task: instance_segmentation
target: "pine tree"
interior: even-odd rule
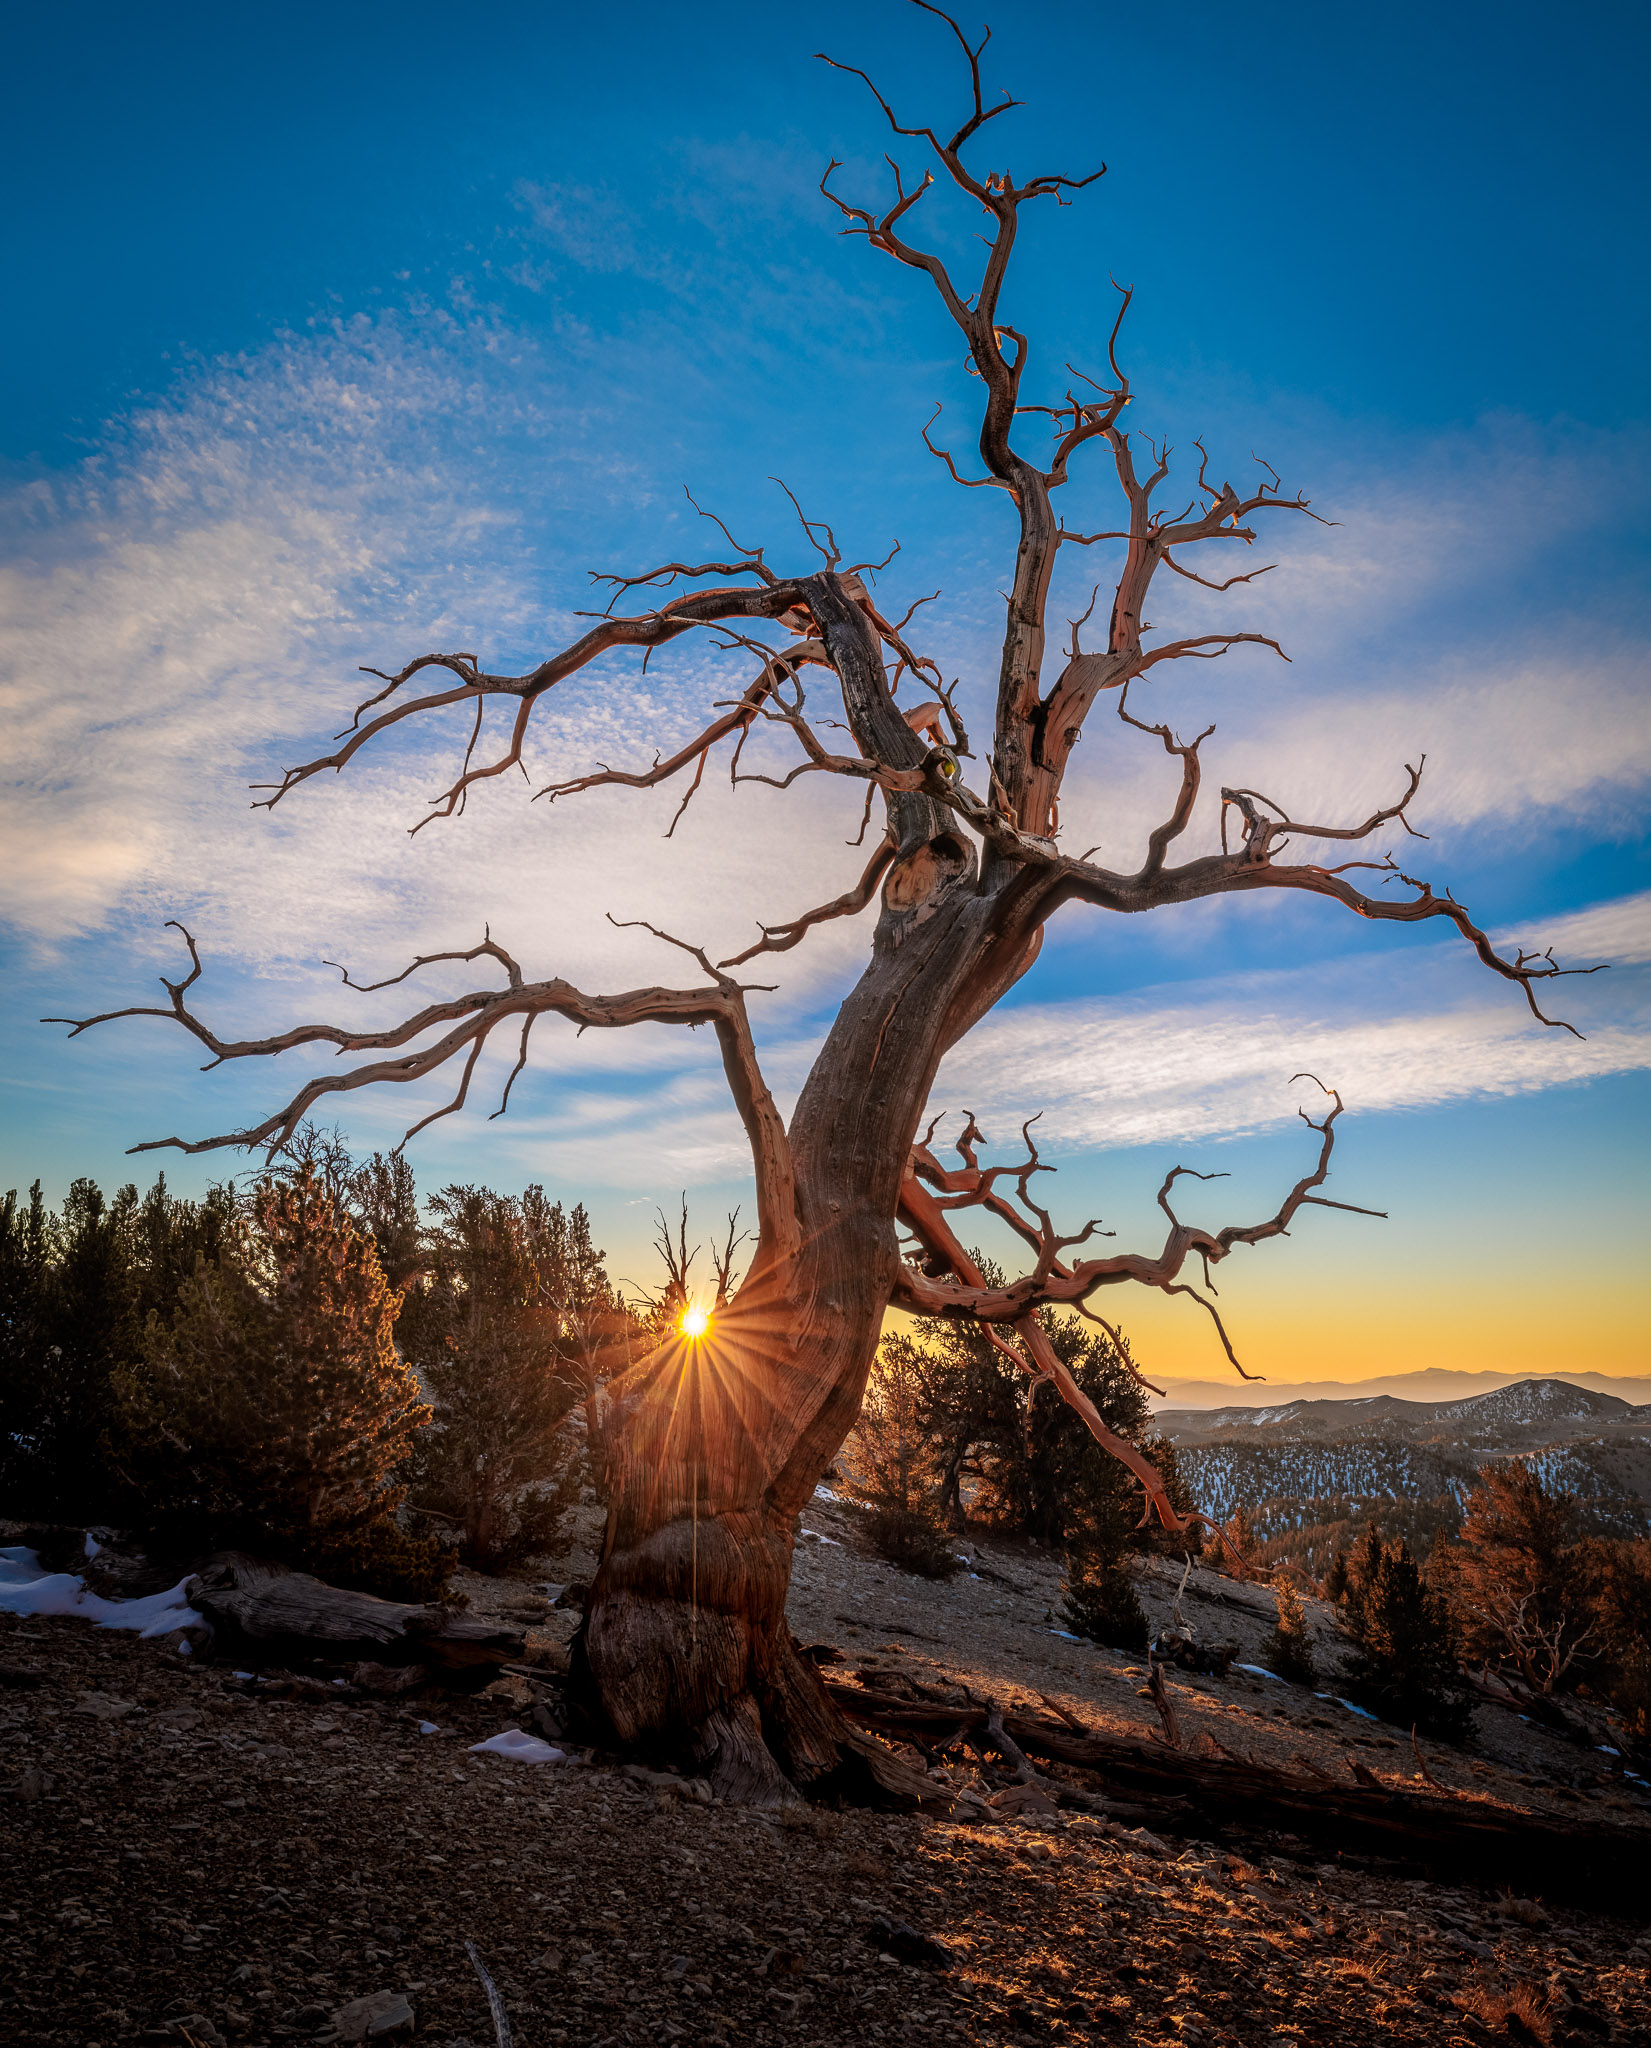
[[[1213,1546],[1218,1563],[1227,1570],[1249,1578],[1261,1575],[1264,1567],[1263,1549],[1247,1509],[1241,1504],[1221,1528],[1221,1539]]]
[[[886,1338],[872,1367],[861,1415],[842,1455],[842,1493],[858,1509],[869,1540],[880,1556],[928,1579],[948,1577],[959,1569],[959,1559],[943,1525],[939,1509],[939,1474],[935,1443],[924,1419],[924,1363],[918,1346],[902,1335]]]
[[[1012,1445],[1024,1442],[1022,1377],[1014,1372],[977,1324],[925,1318],[914,1326],[912,1365],[918,1374],[920,1423],[934,1448],[938,1510],[947,1527],[960,1532],[967,1523],[962,1487],[966,1472],[979,1476],[981,1447]],[[982,1269],[990,1280],[997,1270],[983,1260]]]
[[[423,1254],[417,1196],[411,1168],[403,1155],[374,1152],[370,1160],[349,1172],[343,1183],[350,1213],[358,1229],[371,1238],[388,1284],[399,1291],[406,1290],[423,1268]]]
[[[1146,1649],[1150,1627],[1134,1581],[1127,1568],[1123,1546],[1111,1547],[1092,1532],[1069,1546],[1061,1612],[1065,1624],[1076,1633],[1118,1649],[1139,1653]]]
[[[1075,1519],[1066,1547],[1066,1564],[1061,1613],[1066,1625],[1080,1635],[1129,1652],[1144,1652],[1149,1638],[1149,1623],[1128,1565],[1138,1534],[1138,1495],[1126,1486],[1101,1487],[1090,1485],[1083,1500],[1081,1519]]]
[[[1405,1540],[1386,1546],[1373,1526],[1361,1540],[1349,1567],[1349,1590],[1343,1613],[1355,1646],[1346,1682],[1354,1700],[1402,1728],[1415,1725],[1445,1740],[1464,1741],[1470,1728],[1467,1690],[1455,1657],[1448,1611],[1444,1601],[1428,1586]]]
[[[1121,1515],[1127,1528],[1140,1520],[1140,1492],[1127,1470],[1101,1448],[1078,1415],[1048,1386],[1031,1379],[1000,1358],[1008,1383],[1014,1427],[995,1427],[977,1451],[981,1475],[980,1511],[989,1518],[1056,1549],[1099,1532],[1102,1541]],[[1112,1431],[1137,1443],[1148,1432],[1149,1415],[1145,1394],[1131,1370],[1127,1343],[1070,1315],[1047,1312],[1040,1318],[1052,1348]]]
[[[607,1275],[604,1252],[593,1245],[588,1214],[581,1203],[567,1210],[561,1202],[549,1203],[541,1185],[530,1185],[521,1199],[521,1216],[537,1275],[538,1299],[547,1316],[560,1377],[575,1386],[583,1411],[586,1440],[586,1476],[600,1484],[602,1469],[601,1388],[646,1349],[642,1320],[633,1313]]]
[[[401,1339],[431,1405],[432,1427],[420,1438],[412,1481],[415,1502],[457,1522],[464,1560],[487,1569],[553,1544],[561,1517],[577,1495],[580,1469],[564,1424],[582,1389],[568,1367],[559,1292],[566,1278],[539,1189],[525,1203],[474,1186],[450,1186],[432,1200],[423,1243],[424,1278],[402,1314]]]
[[[54,1325],[50,1220],[38,1180],[31,1187],[27,1206],[20,1205],[14,1189],[0,1203],[0,1493],[10,1513],[27,1512],[37,1505],[46,1448],[44,1420],[48,1350]]]
[[[403,1494],[395,1473],[429,1414],[391,1339],[399,1299],[385,1281],[371,1241],[359,1233],[313,1167],[259,1182],[236,1247],[214,1261],[200,1259],[170,1318],[150,1317],[141,1364],[115,1375],[120,1462],[151,1530],[181,1544],[235,1544],[336,1577],[429,1585],[432,1561],[401,1537],[392,1518]]]
[[[1442,1553],[1441,1570],[1468,1656],[1497,1668],[1512,1668],[1533,1691],[1545,1694],[1573,1688],[1591,1667],[1600,1649],[1596,1601],[1598,1573],[1593,1548],[1579,1538],[1574,1494],[1547,1491],[1537,1473],[1523,1461],[1485,1466],[1468,1500],[1459,1542]]]
[[[103,1447],[111,1416],[112,1376],[138,1354],[142,1336],[133,1237],[139,1203],[136,1188],[127,1184],[109,1202],[91,1179],[74,1180],[53,1227],[49,1303],[50,1330],[41,1363],[36,1467],[31,1480],[35,1511],[62,1520],[101,1518],[110,1511],[111,1495]]]
[[[1379,1572],[1384,1554],[1384,1546],[1379,1527],[1373,1523],[1365,1528],[1346,1557],[1343,1573],[1343,1589],[1339,1597],[1348,1631],[1357,1641],[1362,1633],[1365,1607],[1370,1588]]]
[[[1594,1609],[1599,1625],[1599,1646],[1604,1667],[1602,1680],[1597,1676],[1590,1682],[1602,1685],[1620,1722],[1618,1741],[1643,1763],[1651,1757],[1651,1540],[1595,1539],[1591,1545],[1596,1591]]]
[[[1318,1681],[1305,1609],[1299,1591],[1288,1578],[1281,1577],[1275,1583],[1277,1622],[1266,1643],[1263,1654],[1267,1667],[1280,1677],[1296,1684],[1314,1686]]]
[[[0,1485],[11,1511],[76,1522],[118,1517],[127,1505],[107,1451],[114,1415],[113,1378],[139,1361],[146,1318],[154,1310],[168,1315],[199,1254],[215,1255],[225,1241],[236,1207],[230,1190],[216,1187],[198,1204],[173,1198],[162,1175],[141,1202],[134,1186],[124,1186],[110,1202],[88,1178],[74,1181],[59,1213],[49,1212],[35,1183],[26,1210],[9,1194],[0,1208]]]
[[[1181,1468],[1176,1446],[1167,1438],[1155,1432],[1140,1438],[1140,1450],[1157,1470],[1169,1502],[1178,1515],[1186,1516],[1197,1512],[1200,1504]],[[1180,1533],[1171,1532],[1156,1521],[1132,1534],[1131,1547],[1141,1552],[1184,1559],[1187,1554],[1202,1555],[1205,1547],[1205,1531],[1196,1522]]]

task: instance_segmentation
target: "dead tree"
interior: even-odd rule
[[[608,1030],[643,1021],[713,1028],[755,1168],[757,1242],[742,1284],[702,1335],[671,1338],[611,1387],[609,1527],[576,1662],[593,1708],[620,1742],[690,1758],[722,1794],[774,1801],[854,1767],[855,1741],[811,1668],[796,1656],[783,1618],[796,1518],[854,1422],[886,1308],[975,1320],[1027,1373],[1050,1381],[1143,1485],[1143,1514],[1180,1526],[1149,1462],[1107,1430],[1044,1340],[1035,1311],[1133,1282],[1202,1303],[1233,1354],[1203,1281],[1234,1249],[1281,1235],[1305,1206],[1352,1207],[1324,1196],[1341,1099],[1325,1090],[1315,1162],[1267,1220],[1207,1230],[1177,1213],[1178,1167],[1158,1194],[1168,1228],[1157,1251],[1087,1251],[1097,1225],[1064,1235],[1031,1192],[1042,1161],[982,1168],[972,1121],[949,1169],[917,1134],[939,1062],[1033,964],[1047,920],[1068,904],[1124,915],[1256,891],[1298,891],[1373,921],[1452,925],[1490,970],[1520,987],[1540,1021],[1538,986],[1562,972],[1549,954],[1502,956],[1464,908],[1371,847],[1388,826],[1406,831],[1421,769],[1407,768],[1401,793],[1361,821],[1322,823],[1248,787],[1220,789],[1221,850],[1176,858],[1202,796],[1201,746],[1131,708],[1131,687],[1169,664],[1277,642],[1251,631],[1149,641],[1147,594],[1160,570],[1219,591],[1263,572],[1207,576],[1202,568],[1278,517],[1317,517],[1265,464],[1249,490],[1214,480],[1202,448],[1187,507],[1164,508],[1171,451],[1125,430],[1132,389],[1117,352],[1127,290],[1105,347],[1106,375],[1030,398],[1031,343],[1000,311],[1023,208],[1069,197],[1095,178],[974,170],[965,158],[1013,101],[985,103],[977,49],[947,16],[920,0],[962,47],[970,107],[956,133],[905,124],[862,72],[896,140],[925,158],[915,183],[893,159],[893,197],[877,208],[820,185],[850,235],[923,277],[962,336],[980,394],[977,477],[924,435],[959,484],[1003,492],[1018,522],[990,748],[974,753],[952,688],[914,642],[910,619],[888,617],[824,524],[802,519],[814,564],[785,575],[718,523],[721,557],[612,576],[608,612],[525,675],[492,674],[472,652],[425,653],[380,681],[337,746],[264,788],[271,807],[409,720],[472,707],[470,743],[432,818],[453,818],[475,785],[519,768],[535,709],[563,680],[620,651],[653,652],[698,631],[753,662],[749,679],[688,744],[644,767],[594,767],[540,792],[556,802],[599,787],[685,784],[684,807],[725,743],[734,784],[839,777],[881,814],[881,833],[852,889],[774,923],[731,959],[656,930],[699,970],[690,984],[591,994],[557,978],[533,979],[491,934],[469,949],[418,958],[397,982],[438,961],[486,963],[487,985],[426,1006],[380,1032],[319,1023],[261,1039],[225,1041],[189,1005],[202,966],[196,948],[166,1007],[112,1013],[176,1018],[219,1063],[313,1046],[363,1058],[313,1079],[257,1126],[174,1147],[282,1147],[317,1106],[378,1082],[412,1083],[460,1061],[456,1111],[495,1032],[519,1033],[513,1081],[542,1015]],[[787,1127],[765,1083],[738,969],[875,906],[868,964],[830,1027]],[[1113,870],[1061,846],[1060,792],[1073,748],[1102,698],[1173,764],[1173,798],[1133,868]],[[1059,549],[1103,541],[1123,550],[1103,637],[1045,664],[1046,605]],[[937,178],[981,210],[985,256],[970,289],[910,234]],[[1117,527],[1101,534],[1064,531],[1052,507],[1080,456],[1111,463],[1120,497]],[[997,1216],[1027,1247],[1026,1271],[990,1286],[955,1231],[968,1208]],[[493,705],[511,713],[496,753],[483,746]]]

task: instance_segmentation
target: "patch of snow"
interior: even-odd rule
[[[839,1495],[822,1485],[818,1485],[814,1491],[814,1498],[834,1503],[840,1499]]]
[[[1331,1700],[1341,1705],[1348,1711],[1362,1718],[1374,1721],[1379,1720],[1379,1716],[1349,1701],[1328,1693],[1316,1693],[1315,1697],[1324,1700]]]
[[[1290,1682],[1285,1680],[1278,1674],[1258,1665],[1243,1663],[1235,1663],[1232,1668],[1242,1671],[1248,1674],[1280,1682]]]
[[[84,1553],[88,1560],[95,1558],[100,1553],[101,1545],[87,1532],[84,1538]]]
[[[89,1592],[79,1575],[43,1572],[37,1553],[17,1545],[0,1550],[0,1610],[22,1617],[69,1617],[85,1619],[101,1627],[135,1631],[144,1639],[160,1636],[189,1625],[203,1626],[201,1618],[188,1604],[183,1594],[190,1581],[188,1575],[168,1591],[133,1600],[113,1601]]]
[[[1598,1745],[1598,1750],[1602,1753],[1613,1755],[1620,1755],[1621,1751],[1609,1745]]]
[[[1047,1631],[1052,1635],[1070,1642],[1081,1642],[1085,1639],[1069,1631],[1057,1628],[1052,1628]]]
[[[235,1679],[243,1682],[255,1680],[257,1674],[250,1672],[235,1671],[231,1674]]]
[[[817,1531],[805,1528],[801,1530],[800,1534],[817,1542],[835,1547],[844,1547],[839,1539],[832,1538]]]
[[[508,1729],[471,1747],[471,1753],[492,1753],[530,1764],[551,1764],[565,1760],[565,1753],[538,1738],[518,1729]]]
[[[418,1731],[421,1736],[427,1736],[434,1735],[440,1732],[438,1724],[430,1721],[420,1721]]]

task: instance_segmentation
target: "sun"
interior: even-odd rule
[[[679,1327],[682,1334],[691,1340],[697,1340],[705,1336],[710,1326],[710,1317],[704,1309],[691,1303],[683,1311],[679,1320]]]

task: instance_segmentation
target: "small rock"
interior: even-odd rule
[[[108,1721],[121,1718],[135,1710],[136,1702],[117,1699],[99,1692],[89,1692],[81,1695],[73,1711],[78,1715],[85,1715],[101,1721]]]
[[[348,1676],[352,1685],[363,1692],[376,1697],[394,1697],[413,1692],[428,1681],[429,1673],[426,1667],[420,1664],[393,1666],[363,1660],[348,1667]]]
[[[1054,1802],[1035,1785],[1015,1784],[992,1795],[987,1804],[1000,1816],[1028,1814],[1053,1814],[1057,1809]]]
[[[949,1969],[952,1959],[951,1954],[941,1942],[906,1923],[894,1920],[877,1913],[869,1924],[868,1937],[880,1950],[901,1960],[931,1968]]]
[[[49,1796],[55,1788],[57,1781],[55,1775],[30,1765],[21,1772],[15,1795],[24,1803],[35,1803]]]
[[[349,2043],[371,2040],[389,2039],[412,2034],[414,2026],[414,2013],[409,2001],[400,1993],[384,1991],[354,2000],[331,2014],[338,2040]]]
[[[192,2048],[227,2048],[223,2037],[208,2017],[199,2013],[182,2016],[170,2022],[170,2030],[181,2041],[192,2044]]]

